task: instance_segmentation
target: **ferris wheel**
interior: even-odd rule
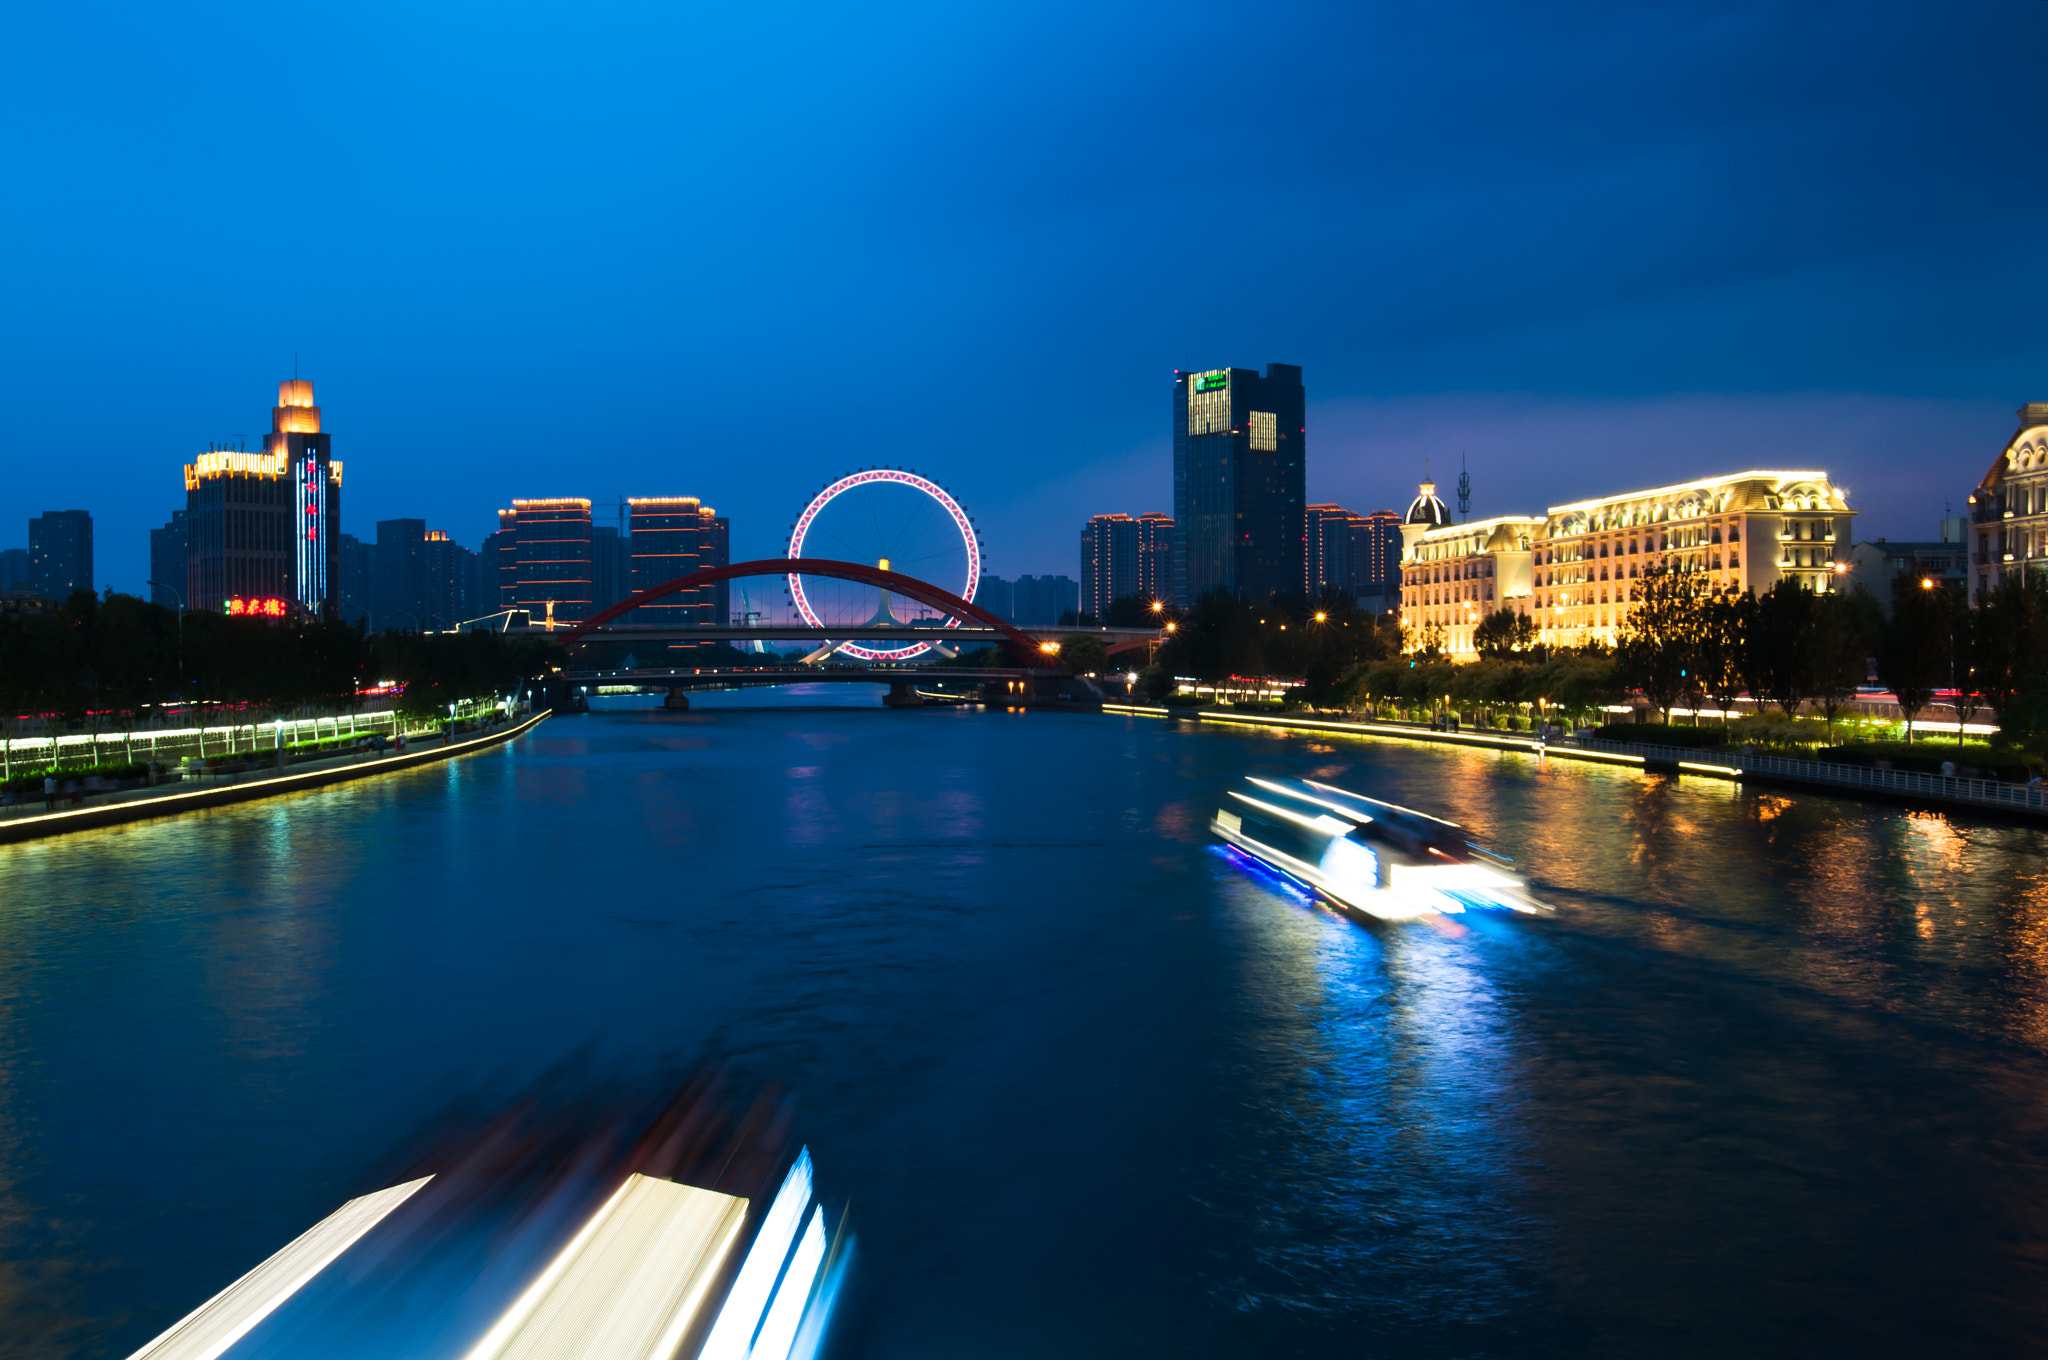
[[[903,469],[879,468],[858,471],[831,482],[807,505],[792,531],[786,556],[853,561],[908,575],[973,601],[980,580],[981,547],[972,519],[949,493],[934,482]],[[882,589],[803,573],[794,566],[787,577],[791,603],[810,626],[844,634],[850,640],[837,646],[838,654],[871,661],[907,661],[934,649],[930,642],[891,647],[882,637],[863,637],[858,629],[899,627],[913,622],[957,627],[959,619],[934,613],[929,607]]]

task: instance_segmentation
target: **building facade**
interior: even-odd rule
[[[93,591],[94,557],[93,527],[90,513],[84,510],[48,511],[29,520],[28,529],[30,564],[35,594],[62,601],[75,590]]]
[[[1453,526],[1429,483],[1405,516],[1401,607],[1404,626],[1442,629],[1446,651],[1455,659],[1472,659],[1471,630],[1493,610],[1507,607],[1534,619],[1539,643],[1558,646],[1613,645],[1645,572],[1657,567],[1695,574],[1709,592],[1761,593],[1787,578],[1821,594],[1840,588],[1849,567],[1849,532],[1854,513],[1823,471],[1754,471],[1557,506],[1538,518],[1510,516]]]
[[[0,550],[0,592],[24,594],[33,593],[35,579],[30,554],[26,548]]]
[[[261,453],[215,446],[185,466],[189,607],[224,611],[232,600],[280,600],[301,613],[324,614],[339,611],[341,463],[331,458],[330,436],[321,430],[321,416],[309,381],[284,380]]]
[[[1092,516],[1082,529],[1079,611],[1100,620],[1106,617],[1112,601],[1140,592],[1139,547],[1139,524],[1131,516],[1119,513]]]
[[[174,510],[165,526],[149,532],[149,598],[155,604],[174,609],[182,607],[189,569],[185,510]]]
[[[1968,521],[1943,520],[1944,539],[1936,541],[1890,541],[1883,539],[1853,544],[1847,555],[1849,567],[1844,584],[1849,588],[1863,587],[1889,611],[1898,579],[1903,576],[1921,583],[1923,588],[1937,585],[1967,599],[1971,583]]]
[[[368,621],[372,613],[375,544],[363,542],[351,534],[344,533],[339,536],[339,615],[347,619]]]
[[[1058,624],[1066,613],[1078,613],[1080,602],[1079,583],[1063,575],[1038,577],[1026,575],[1017,578],[1011,587],[1012,611],[1008,620],[1020,626],[1048,626]]]
[[[488,614],[517,609],[518,588],[516,512],[511,510],[497,511],[499,528],[485,537],[480,554],[480,595]]]
[[[1184,605],[1219,587],[1258,601],[1299,591],[1305,578],[1305,397],[1300,367],[1274,363],[1264,373],[1236,368],[1176,373],[1173,402],[1174,487],[1174,601]]]
[[[1150,512],[1138,517],[1138,591],[1151,602],[1162,602],[1171,598],[1173,587],[1173,551],[1175,522],[1171,516],[1160,512]]]
[[[1419,531],[1409,534],[1408,555],[1402,564],[1401,621],[1414,632],[1410,645],[1421,645],[1425,631],[1440,638],[1442,649],[1454,658],[1477,656],[1472,632],[1488,614],[1504,608],[1529,616],[1535,615],[1533,563],[1545,520],[1539,516],[1504,516],[1460,524],[1418,524]]]
[[[1969,498],[1970,601],[1979,604],[1997,584],[2024,572],[2048,573],[2048,402],[2031,402],[2018,409],[2018,429]]]
[[[535,626],[581,622],[593,612],[592,503],[588,498],[547,498],[514,501],[512,512],[516,558],[515,607],[528,611]]]

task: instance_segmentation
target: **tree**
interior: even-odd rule
[[[1222,684],[1232,676],[1262,674],[1265,669],[1259,607],[1222,588],[1203,594],[1159,652],[1159,663],[1180,674],[1190,674],[1211,685]]]
[[[1853,700],[1859,688],[1868,679],[1869,651],[1853,595],[1837,591],[1817,597],[1810,647],[1813,692],[1822,704],[1832,743],[1834,733],[1833,724],[1840,710]]]
[[[1064,639],[1060,645],[1060,660],[1073,674],[1090,674],[1101,671],[1107,664],[1108,656],[1106,644],[1098,637],[1088,634],[1079,634]]]
[[[1529,651],[1536,645],[1537,631],[1534,621],[1527,615],[1505,606],[1489,613],[1474,629],[1473,644],[1482,656],[1496,658]]]
[[[1112,627],[1160,627],[1166,611],[1154,608],[1155,601],[1139,591],[1116,598],[1108,605],[1103,616],[1103,624]]]
[[[1429,623],[1413,629],[1402,625],[1403,649],[1428,662],[1438,661],[1442,657],[1447,639],[1445,629],[1437,623]]]
[[[1800,705],[1815,692],[1815,675],[1811,650],[1818,598],[1792,577],[1784,577],[1757,599],[1746,630],[1747,653],[1745,672],[1749,676],[1751,692],[1775,703],[1789,717],[1796,717]]]
[[[1617,674],[1622,684],[1640,690],[1662,714],[1667,724],[1674,698],[1691,691],[1700,612],[1699,591],[1694,577],[1688,573],[1672,571],[1660,564],[1646,571],[1638,583],[1635,602],[1623,622],[1616,645]]]
[[[1713,699],[1722,716],[1722,726],[1727,727],[1727,716],[1736,698],[1744,690],[1742,664],[1747,616],[1739,597],[1727,592],[1718,592],[1701,602],[1694,652],[1698,689]]]
[[[2048,673],[2048,589],[2036,578],[2020,576],[2005,579],[1989,593],[1976,612],[1975,656],[1979,690],[1987,704],[2002,718],[2007,707],[2029,678]]]
[[[1926,585],[1911,575],[1902,575],[1894,582],[1892,608],[1878,654],[1878,677],[1893,692],[1906,719],[1907,742],[1911,743],[1913,723],[1950,674],[1950,634],[1954,603],[1949,592],[1939,584]]]

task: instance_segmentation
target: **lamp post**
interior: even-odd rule
[[[181,698],[182,696],[182,622],[185,609],[185,600],[181,591],[165,583],[150,580],[146,583],[152,587],[168,590],[176,596],[179,602],[177,614],[178,644],[178,662]]]

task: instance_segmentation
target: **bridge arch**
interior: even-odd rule
[[[751,561],[701,570],[641,591],[558,635],[563,646],[576,646],[599,628],[641,606],[687,589],[748,576],[788,576],[792,571],[870,585],[921,603],[960,619],[969,619],[998,630],[1003,644],[1022,667],[1041,667],[1048,661],[1035,638],[978,605],[914,577],[864,564],[815,558],[778,558]]]

